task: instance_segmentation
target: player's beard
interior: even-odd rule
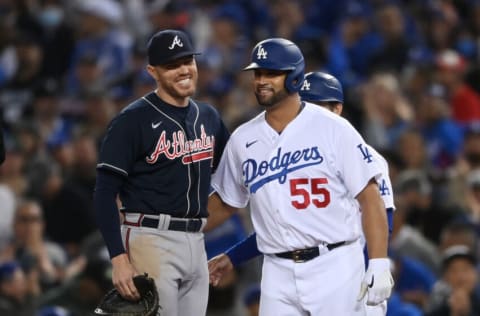
[[[264,96],[260,93],[257,91],[255,91],[255,95],[258,103],[262,106],[267,107],[271,107],[285,99],[288,95],[287,91],[284,89],[278,92],[276,92],[272,89],[273,94],[269,96]]]
[[[170,96],[175,99],[191,97],[195,94],[198,76],[198,73],[192,72],[189,76],[185,76],[172,80],[168,80],[162,77],[161,74],[158,74],[159,82],[162,90]],[[191,80],[185,84],[181,84],[181,80],[187,79]]]
[[[183,87],[179,82],[177,82],[172,85],[168,85],[166,86],[166,90],[170,95],[178,97],[189,97],[194,95],[196,91],[196,78],[192,77],[190,82],[187,87]]]

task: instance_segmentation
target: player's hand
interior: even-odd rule
[[[124,253],[119,255],[112,258],[112,280],[113,284],[123,298],[128,299],[126,300],[136,301],[140,299],[140,295],[137,290],[133,282],[133,276],[139,275],[130,262],[127,254]]]
[[[357,300],[360,301],[367,295],[367,305],[378,305],[390,297],[394,282],[390,270],[390,259],[386,258],[377,258],[375,259],[370,259],[367,271],[361,285],[360,291]]]
[[[209,277],[210,282],[213,286],[217,286],[223,276],[234,268],[232,263],[230,259],[226,254],[222,253],[222,254],[216,256],[208,261]]]

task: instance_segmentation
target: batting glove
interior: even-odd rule
[[[366,273],[362,282],[359,294],[356,300],[361,301],[368,292],[366,305],[378,305],[390,297],[394,282],[390,270],[390,258],[378,258],[376,259],[370,259]]]

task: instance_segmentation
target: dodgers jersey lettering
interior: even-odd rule
[[[362,231],[358,213],[358,206],[354,199],[365,187],[371,178],[379,179],[381,168],[377,160],[369,153],[364,140],[348,121],[327,110],[307,102],[305,108],[285,129],[280,135],[268,125],[265,119],[265,112],[239,127],[232,135],[226,147],[217,170],[212,179],[212,185],[225,202],[235,207],[244,207],[250,202],[252,221],[257,235],[258,249],[264,253],[276,253],[289,250],[315,246],[323,242],[329,243],[354,240],[360,237]]]
[[[210,105],[191,101],[185,109],[167,105],[153,92],[126,107],[110,124],[102,148],[97,168],[104,168],[124,176],[128,176],[127,181],[120,193],[120,197],[125,211],[153,214],[165,213],[177,217],[207,217],[206,206],[211,172],[217,165],[229,134],[222,122],[217,111]]]

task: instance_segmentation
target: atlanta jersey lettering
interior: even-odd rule
[[[212,185],[225,202],[235,207],[245,207],[250,201],[251,217],[256,232],[259,250],[264,253],[276,253],[288,250],[310,247],[325,242],[330,243],[334,242],[354,240],[360,237],[361,229],[358,213],[358,206],[352,199],[364,189],[370,179],[380,177],[381,168],[378,162],[369,152],[361,136],[348,121],[316,105],[307,102],[302,112],[279,134],[271,128],[265,120],[265,112],[239,127],[232,135],[228,142],[217,170],[212,179]]]
[[[128,176],[126,184],[120,193],[124,211],[137,212],[156,215],[160,213],[169,214],[176,217],[207,217],[206,207],[211,173],[218,163],[229,134],[222,122],[217,111],[211,105],[192,102],[185,108],[180,108],[169,105],[160,100],[156,94],[152,92],[128,106],[114,119],[108,129],[100,154],[98,168],[104,168],[124,176]]]

